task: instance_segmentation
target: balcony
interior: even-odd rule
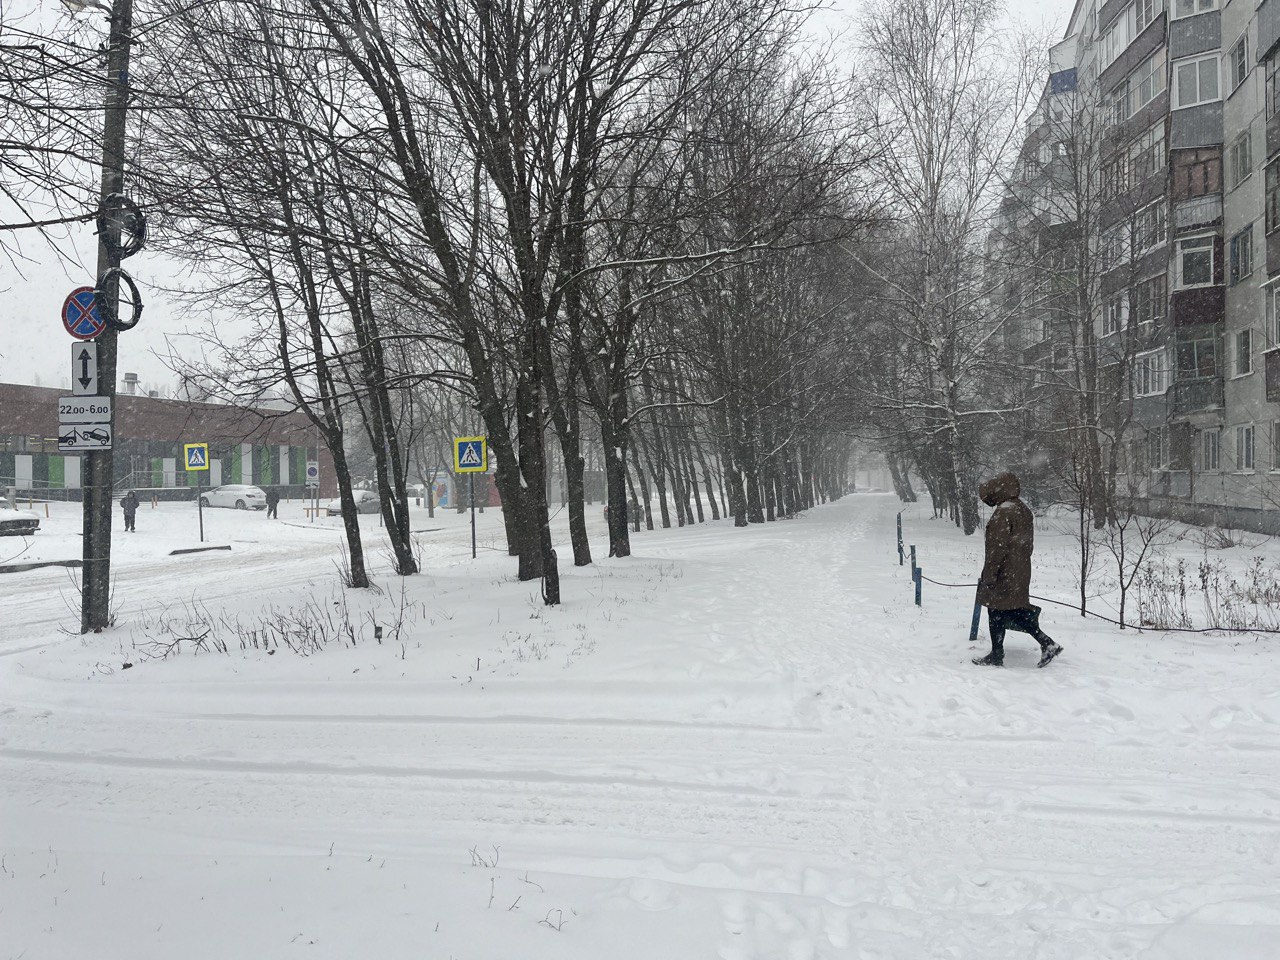
[[[1168,414],[1171,419],[1188,417],[1195,414],[1220,410],[1223,405],[1223,383],[1220,376],[1176,380],[1171,384],[1167,392]]]
[[[1175,204],[1174,221],[1175,230],[1179,231],[1206,226],[1215,225],[1221,222],[1223,214],[1223,202],[1221,194],[1209,194]]]
[[[1219,323],[1223,320],[1225,311],[1225,286],[1213,286],[1189,289],[1173,290],[1170,297],[1170,304],[1172,323],[1175,328]],[[1221,262],[1220,254],[1217,262]]]

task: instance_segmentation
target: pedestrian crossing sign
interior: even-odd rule
[[[485,437],[459,437],[454,439],[454,473],[483,473],[488,471],[487,454],[487,446]]]
[[[190,471],[207,471],[209,467],[208,447],[207,443],[193,443],[184,445],[185,470]]]

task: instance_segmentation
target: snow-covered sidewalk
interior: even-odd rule
[[[196,958],[685,958],[973,958],[1275,958],[1280,932],[1280,642],[1127,633],[1050,611],[1045,624],[1068,651],[1040,672],[1033,643],[1012,635],[1004,671],[970,666],[969,593],[928,588],[920,611],[894,553],[894,499],[862,494],[793,520],[738,531],[726,523],[637,535],[635,557],[574,570],[562,545],[565,605],[546,610],[500,549],[500,514],[481,517],[482,558],[472,562],[465,515],[417,516],[426,573],[402,584],[387,573],[375,517],[365,517],[382,596],[356,596],[337,587],[337,522],[308,523],[285,506],[278,526],[259,516],[209,511],[210,535],[231,553],[168,557],[191,539],[189,513],[144,510],[117,557],[119,626],[89,639],[58,632],[73,623],[66,571],[42,570],[0,578],[0,958]],[[359,629],[355,645],[334,643],[310,657],[253,649],[146,660],[138,649],[193,614],[240,626],[321,609]],[[907,532],[937,580],[974,578],[982,543],[911,512]],[[1066,540],[1042,534],[1034,592],[1070,597]],[[76,515],[53,515],[33,548],[42,559],[77,555]]]

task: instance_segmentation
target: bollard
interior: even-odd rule
[[[913,571],[913,578],[915,586],[915,604],[918,608],[922,606],[922,584],[923,576],[921,567],[916,567]]]
[[[49,502],[45,500],[44,508],[45,506],[45,511],[46,519],[49,518],[50,514]]]
[[[916,545],[910,545],[910,562],[913,580],[915,577],[915,572],[917,568],[916,549]]]
[[[982,605],[975,599],[972,616],[970,633],[969,638],[969,643],[976,643],[977,641]]]

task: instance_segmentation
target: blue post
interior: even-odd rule
[[[917,568],[916,551],[916,545],[910,545],[910,562],[913,580],[915,577],[915,572]]]
[[[913,578],[915,585],[915,605],[918,607],[922,606],[922,583],[923,577],[922,572],[922,568],[916,567],[913,571]]]
[[[900,566],[903,565],[904,558],[902,528],[902,515],[900,511],[897,515],[897,548]]]
[[[976,643],[977,641],[982,605],[975,599],[971,623],[971,628],[969,638],[969,643]]]

